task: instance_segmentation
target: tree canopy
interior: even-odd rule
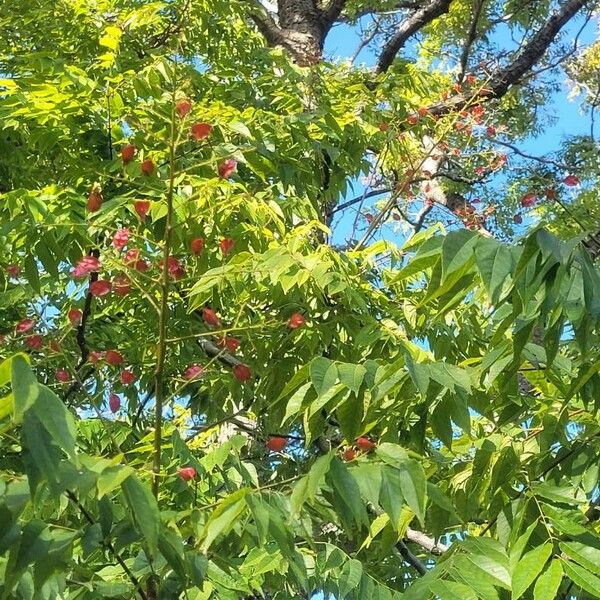
[[[16,0],[0,14],[0,336],[0,599],[12,600],[333,598],[405,600],[600,598],[600,298],[600,153],[593,125],[600,92],[598,41],[591,40],[597,1],[394,0],[164,0]],[[533,153],[522,146],[549,126],[551,99],[568,79],[590,134],[568,136],[554,149]],[[326,44],[340,26],[360,34],[354,54],[333,55]]]

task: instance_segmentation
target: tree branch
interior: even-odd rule
[[[371,43],[375,37],[380,31],[381,19],[373,18],[372,29],[361,41],[350,58],[350,63],[353,64],[356,60],[363,49]]]
[[[322,11],[322,18],[327,28],[329,29],[333,23],[337,20],[345,6],[347,0],[331,0],[328,4]]]
[[[386,188],[384,189],[374,190],[360,195],[335,207],[330,211],[329,215],[332,216],[337,213],[358,203],[368,198],[388,193],[393,190]]]
[[[436,542],[434,539],[421,532],[408,528],[405,534],[405,538],[409,541],[417,544],[432,554],[440,556],[447,551],[449,547],[444,544]]]
[[[559,169],[564,170],[569,170],[568,166],[548,158],[540,157],[528,154],[522,151],[516,146],[508,142],[503,141],[496,139],[492,139],[493,143],[506,147],[510,149],[515,153],[527,159],[536,161],[540,163],[547,164],[554,166]]]
[[[413,554],[402,540],[398,540],[396,543],[396,547],[403,559],[409,564],[415,568],[420,575],[424,575],[427,573],[427,569],[423,563]]]
[[[534,34],[514,61],[509,65],[495,74],[491,85],[491,91],[495,97],[501,97],[507,92],[509,88],[517,82],[541,59],[564,25],[570,21],[590,0],[569,0],[563,4],[559,10],[549,17],[543,26]]]
[[[249,15],[264,38],[269,46],[283,45],[283,33],[281,29],[262,6],[257,3],[252,1],[251,3]]]
[[[460,63],[460,69],[458,81],[462,82],[465,76],[467,70],[469,57],[471,49],[477,37],[477,30],[478,24],[484,4],[485,0],[477,0],[473,16],[470,27],[461,56]]]
[[[148,600],[148,597],[136,576],[132,572],[124,561],[111,542],[105,539],[100,541],[100,544],[106,548],[114,557],[123,570],[125,574],[129,579],[136,589],[142,600]],[[96,522],[92,516],[78,499],[74,493],[67,489],[65,493],[68,498],[79,510],[85,519],[90,525],[94,525]]]
[[[452,111],[460,110],[469,103],[481,98],[500,98],[506,94],[510,87],[520,82],[523,77],[544,55],[560,31],[590,0],[568,0],[556,11],[530,39],[524,46],[512,63],[503,68],[497,70],[491,75],[486,87],[471,94],[458,94],[446,101],[429,106],[429,112],[434,115],[442,115]]]
[[[397,54],[411,37],[429,23],[435,19],[448,11],[452,0],[432,0],[421,8],[417,10],[408,18],[401,23],[395,33],[387,42],[384,46],[382,53],[380,54],[376,68],[376,73],[382,73],[387,71],[392,64]]]

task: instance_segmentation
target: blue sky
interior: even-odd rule
[[[562,140],[569,136],[585,134],[589,133],[589,118],[581,114],[580,106],[581,98],[569,99],[570,88],[565,74],[561,70],[555,79],[560,85],[560,90],[551,97],[545,110],[547,115],[552,118],[542,132],[519,143],[519,148],[529,154],[540,156],[559,149]],[[360,26],[364,27],[368,24],[370,17],[363,17],[358,28],[343,24],[335,26],[329,35],[325,47],[326,56],[331,59],[343,59],[352,56],[360,41]],[[352,229],[356,214],[356,210],[348,209],[339,220],[334,221],[333,243],[340,244],[345,243]],[[591,20],[580,34],[579,39],[580,46],[584,46],[592,42],[597,34],[598,20]],[[356,62],[369,66],[373,66],[379,48],[371,46],[361,51]],[[583,19],[574,20],[565,30],[563,40],[572,43],[583,24]],[[507,28],[498,32],[494,40],[500,47],[508,48],[516,46]],[[353,181],[354,190],[348,193],[346,200],[362,194],[364,187],[360,181]],[[388,227],[380,236],[400,244],[399,234]],[[364,203],[365,210],[383,197],[377,197]],[[522,228],[525,230],[532,220],[526,219]],[[362,229],[366,228],[366,219],[360,218]],[[500,186],[499,193],[503,194]]]
[[[557,77],[561,89],[551,97],[547,107],[548,114],[554,117],[554,121],[539,134],[522,141],[519,146],[522,151],[534,155],[541,155],[557,150],[565,137],[589,133],[589,120],[580,114],[580,100],[570,100],[568,96],[570,91],[565,74],[561,71]],[[358,28],[340,24],[334,28],[327,40],[325,51],[328,58],[345,58],[352,56],[360,41]],[[343,243],[351,230],[355,215],[354,211],[348,210],[341,221],[336,225],[333,243]],[[586,45],[592,42],[596,35],[598,25],[596,21],[590,21],[580,37],[580,43]],[[364,50],[359,54],[357,62],[369,66],[373,66],[378,49],[369,48]],[[582,25],[582,21],[574,21],[565,32],[565,39],[572,41]],[[497,43],[505,47],[513,43],[506,30],[497,36]],[[357,180],[352,191],[346,199],[358,196],[365,187]],[[317,594],[312,600],[324,600],[323,594]],[[384,237],[392,237],[388,234]]]

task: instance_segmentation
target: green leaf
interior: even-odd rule
[[[100,581],[96,581],[94,584],[94,590],[101,598],[114,598],[131,597],[130,595],[135,593],[131,584],[122,582]]]
[[[359,548],[359,552],[364,548],[368,548],[376,536],[390,523],[390,519],[387,513],[382,513],[375,518],[371,523],[369,527],[369,533]]]
[[[13,356],[10,356],[2,361],[0,364],[0,387],[7,385],[11,380],[11,371]],[[26,355],[16,355],[21,356],[26,360]]]
[[[557,593],[561,583],[563,575],[563,571],[560,560],[554,559],[538,579],[534,587],[534,600],[546,600],[557,597]]]
[[[478,596],[473,590],[466,585],[461,583],[443,580],[439,580],[432,583],[430,587],[431,591],[442,600],[477,600]]]
[[[405,449],[398,445],[386,442],[378,444],[375,451],[377,456],[381,458],[386,463],[397,467],[399,464],[408,459],[408,454]]]
[[[318,396],[325,394],[328,391],[336,384],[338,376],[338,372],[336,364],[331,360],[321,357],[317,357],[310,362],[310,377]]]
[[[405,460],[399,465],[400,485],[402,494],[408,505],[415,514],[423,526],[424,524],[425,514],[425,510],[427,499],[427,480],[421,464],[414,460]]]
[[[139,478],[134,474],[125,479],[121,485],[127,504],[135,526],[144,539],[150,557],[154,557],[158,549],[158,542],[160,526],[160,512],[155,497],[153,496],[149,487],[141,482]]]
[[[163,524],[161,526],[158,541],[158,546],[161,553],[178,576],[181,582],[185,582],[187,578],[186,571],[185,559],[183,542],[180,534],[170,529]]]
[[[324,478],[330,467],[331,461],[335,455],[333,452],[331,452],[318,458],[310,469],[307,475],[297,482],[292,492],[290,500],[291,511],[293,515],[298,514],[304,502],[313,499],[323,482]]]
[[[41,479],[45,479],[53,485],[60,481],[59,467],[62,457],[62,453],[56,444],[54,444],[50,435],[38,417],[31,411],[27,411],[24,416],[22,428],[23,430],[23,445],[26,448],[31,459],[27,473],[30,487],[34,491]]]
[[[130,467],[125,465],[116,465],[105,468],[101,473],[97,481],[98,499],[101,499],[105,495],[120,486],[126,478],[133,474],[134,470]]]
[[[514,268],[513,254],[509,248],[501,242],[488,238],[479,239],[475,248],[475,257],[478,270],[492,303],[497,304],[503,287]]]
[[[24,264],[24,272],[28,282],[36,293],[39,294],[41,290],[39,275],[39,268],[33,255],[29,254],[25,257]]]
[[[39,385],[39,395],[32,407],[32,410],[56,443],[61,448],[65,451],[70,458],[75,458],[75,446],[77,431],[75,421],[72,415],[61,400],[46,386]]]
[[[420,363],[415,363],[407,354],[406,359],[406,367],[418,391],[425,397],[429,386],[430,378],[430,370],[428,364]]]
[[[473,250],[479,239],[473,232],[466,230],[458,230],[460,231],[451,232],[445,237],[442,246],[442,271],[444,280],[453,272],[463,268],[473,260]]]
[[[13,420],[16,424],[22,422],[24,413],[33,405],[38,397],[40,389],[36,378],[28,362],[22,354],[18,354],[11,358],[11,378],[14,400],[14,405]]]
[[[302,384],[308,380],[309,374],[310,365],[307,364],[302,366],[291,378],[286,384],[280,394],[277,398],[275,402],[278,403],[283,399],[287,399],[292,392],[296,390]]]
[[[600,575],[600,550],[590,545],[585,544],[578,542],[573,541],[569,542],[561,542],[559,545],[562,551],[568,556],[584,567],[598,575]]]
[[[404,504],[404,500],[401,483],[400,474],[398,470],[392,467],[384,466],[382,470],[381,487],[379,493],[379,500],[381,505],[390,518],[392,525],[395,529],[399,529],[401,521],[402,511]]]
[[[263,545],[267,542],[270,522],[270,516],[267,504],[262,497],[258,495],[249,494],[244,498],[252,513],[257,530],[259,542]]]
[[[374,464],[370,462],[361,462],[351,467],[351,473],[358,485],[362,498],[376,507],[379,503],[379,496],[382,483],[382,466],[378,464]]]
[[[366,374],[366,370],[364,366],[356,364],[342,363],[337,363],[339,379],[341,383],[353,391],[358,394],[360,388]]]
[[[42,560],[46,557],[52,538],[51,533],[45,523],[37,519],[33,519],[25,524],[18,544],[11,551],[6,566],[4,583],[6,591],[10,591],[28,565]]]
[[[551,482],[536,482],[531,487],[532,492],[534,495],[538,495],[552,501],[571,505],[574,504],[585,504],[586,500],[583,495],[578,498],[577,495],[578,490],[569,486],[559,486],[555,485]]]
[[[210,560],[208,563],[207,573],[208,579],[212,582],[229,590],[240,591],[248,593],[251,591],[247,584],[240,578],[232,576],[232,574],[226,572],[217,565],[214,561]]]
[[[430,378],[452,391],[455,391],[457,387],[468,393],[471,393],[471,379],[467,370],[448,363],[440,362],[429,364]]]
[[[532,533],[537,526],[539,522],[538,520],[534,520],[527,528],[525,532],[519,537],[510,549],[509,561],[513,572],[520,559]]]
[[[464,557],[460,557],[465,559],[464,564],[471,577],[483,581],[488,581],[491,585],[504,587],[509,590],[511,589],[511,576],[509,570],[509,560],[502,545],[496,539],[468,537],[461,543],[461,547],[470,553]]]
[[[336,414],[342,435],[348,440],[352,440],[356,439],[363,429],[364,408],[365,402],[363,394],[350,394],[348,393],[336,407]]]
[[[242,488],[223,499],[214,510],[207,522],[202,533],[201,538],[203,541],[201,547],[202,551],[206,552],[216,538],[220,535],[229,531],[246,508],[245,496],[250,492],[250,488]]]
[[[575,563],[564,560],[562,563],[562,567],[565,574],[578,586],[593,596],[591,597],[598,597],[597,595],[600,588],[600,578],[592,574],[586,569]]]
[[[284,416],[282,420],[282,425],[292,417],[296,415],[301,411],[302,403],[306,395],[312,384],[308,382],[296,390],[289,400],[286,407],[286,411]]]
[[[14,397],[12,393],[10,393],[0,399],[0,422],[13,414],[14,410]]]
[[[335,455],[330,464],[330,468],[326,475],[326,479],[333,489],[333,500],[343,521],[344,521],[347,529],[352,530],[351,524],[352,520],[359,527],[366,522],[366,511],[361,499],[360,491],[356,482],[348,470],[345,464]]]
[[[93,552],[100,547],[103,538],[101,525],[98,523],[94,523],[85,527],[85,532],[81,539],[81,544],[84,558],[86,558]]]
[[[252,138],[252,134],[246,125],[238,121],[228,123],[228,127],[233,131],[247,138]]]
[[[359,586],[362,577],[363,569],[362,563],[358,560],[354,559],[350,559],[345,563],[338,580],[339,597],[344,598],[353,590]]]
[[[545,544],[535,548],[524,555],[515,568],[512,579],[512,599],[516,600],[521,597],[541,572],[552,553],[552,544]]]

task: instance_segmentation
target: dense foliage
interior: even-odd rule
[[[519,151],[517,143],[545,126],[544,104],[557,83],[555,67],[573,54],[559,31],[571,21],[588,23],[594,2],[392,1],[279,2],[277,7],[247,1],[17,0],[0,17],[0,242],[1,246],[0,335],[0,599],[180,598],[185,599],[285,598],[428,599],[600,597],[600,338],[600,272],[598,268],[598,145],[593,135],[568,139],[556,155],[536,158]],[[363,46],[381,49],[374,68],[323,58],[323,43],[336,22],[360,28],[371,15]],[[571,58],[568,69],[592,116],[598,96],[597,44]],[[524,37],[519,48],[498,51],[500,28]]]

